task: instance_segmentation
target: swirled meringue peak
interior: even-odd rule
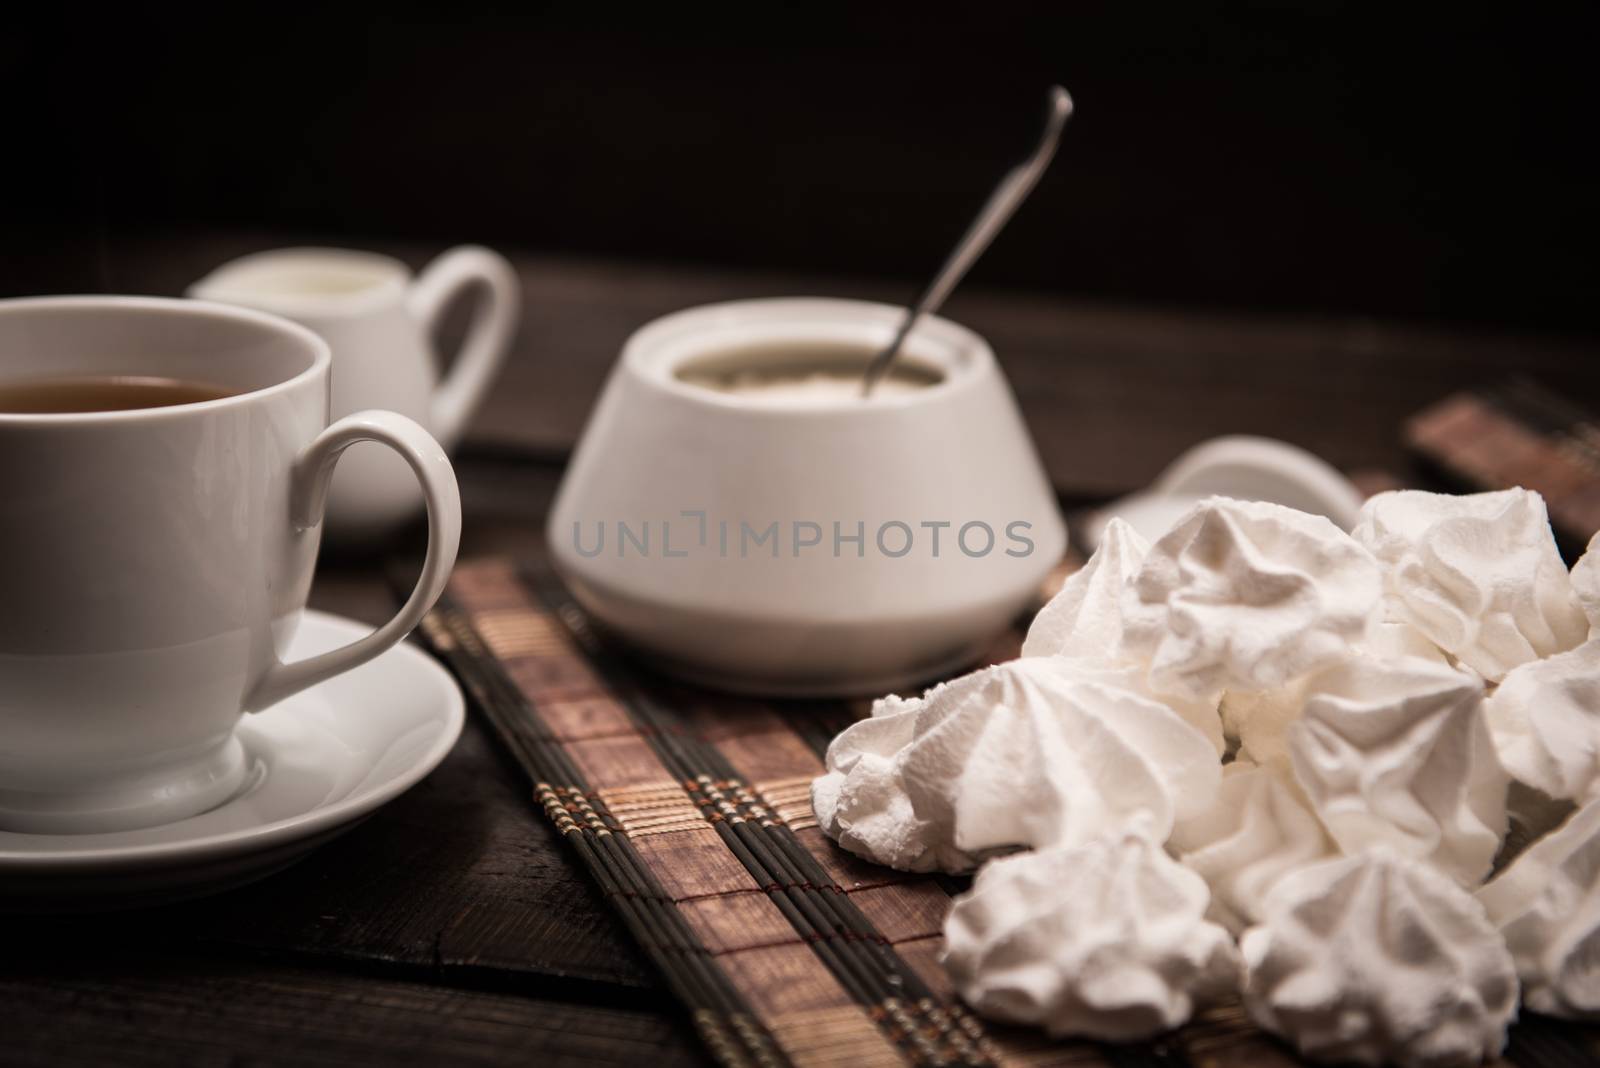
[[[1117,683],[1117,672],[1065,657],[1033,657],[1009,661],[932,688],[920,700],[900,702],[898,711],[862,720],[843,731],[828,748],[825,774],[813,782],[812,802],[823,830],[843,847],[876,862],[909,871],[964,871],[991,852],[1010,848],[1076,844],[1112,829],[1136,827],[1160,842],[1168,836],[1175,818],[1208,806],[1220,780],[1220,764],[1212,743],[1170,708]]]
[[[1517,1006],[1518,984],[1511,957],[1481,905],[1456,884],[1425,865],[1381,850],[1311,865],[1282,878],[1263,903],[1264,921],[1244,934],[1241,947],[1247,968],[1245,1006],[1257,1024],[1285,1038],[1310,1058],[1329,1061],[1441,1068],[1476,1065],[1501,1053]]]
[[[1031,625],[1021,651],[1023,657],[1056,656],[1076,659],[1078,677],[1093,675],[1101,681],[1125,687],[1166,705],[1210,739],[1220,757],[1226,748],[1216,700],[1198,699],[1178,694],[1158,693],[1150,688],[1141,662],[1123,656],[1122,592],[1148,551],[1148,542],[1124,521],[1114,518],[1107,524],[1098,548],[1082,568],[1070,576],[1056,596],[1040,612]]]
[[[1286,729],[1293,772],[1322,823],[1343,852],[1355,853],[1383,844],[1406,856],[1431,863],[1462,885],[1475,886],[1487,873],[1507,827],[1506,800],[1509,777],[1496,758],[1483,711],[1481,682],[1469,674],[1419,658],[1384,661],[1353,655],[1311,678],[1300,717]]]
[[[1385,566],[1385,592],[1391,611],[1486,679],[1497,682],[1516,666],[1574,648],[1587,637],[1589,625],[1553,539],[1543,498],[1533,491],[1516,489],[1460,496],[1406,490],[1381,493],[1368,500],[1354,534]]]
[[[1259,691],[1228,691],[1222,697],[1220,713],[1226,735],[1239,740],[1238,756],[1253,763],[1270,766],[1283,776],[1292,778],[1287,729],[1299,718],[1307,698],[1308,688],[1315,674],[1276,689]],[[1384,620],[1377,623],[1363,646],[1352,646],[1352,654],[1378,661],[1393,661],[1415,656],[1449,667],[1449,658],[1411,625]]]
[[[1341,655],[1352,643],[1364,641],[1379,617],[1382,583],[1379,566],[1369,553],[1327,519],[1273,504],[1212,497],[1201,502],[1154,544],[1123,594],[1124,654],[1149,663],[1150,682],[1156,690],[1215,700],[1224,690],[1266,690],[1279,687]]]
[[[1571,570],[1570,577],[1574,592],[1589,622],[1591,638],[1600,638],[1600,532],[1597,532],[1588,544],[1585,552]]]
[[[1200,815],[1178,823],[1168,845],[1182,863],[1203,877],[1211,889],[1210,917],[1236,934],[1261,919],[1261,903],[1277,882],[1296,869],[1337,855],[1335,847],[1296,789],[1271,768],[1234,764],[1226,768],[1215,803]]]
[[[1123,629],[1121,602],[1123,588],[1138,570],[1149,549],[1149,543],[1122,519],[1112,518],[1107,525],[1097,548],[1087,562],[1067,579],[1058,593],[1041,609],[1030,626],[1021,650],[1023,657],[1055,655],[1112,659],[1118,655]]]
[[[1477,892],[1477,897],[1509,946],[1528,1006],[1539,1012],[1572,1018],[1600,1019],[1600,799],[1577,810],[1565,824],[1528,848],[1507,868]]]
[[[1486,718],[1501,762],[1516,779],[1554,798],[1583,801],[1600,793],[1600,640],[1592,640],[1571,651],[1520,666],[1511,671],[1485,703]]]
[[[945,924],[946,944],[942,960],[961,996],[978,1012],[1005,1021],[1042,1026],[1055,1036],[1080,1035],[1115,1041],[1141,1039],[1180,1025],[1189,1018],[1196,1002],[1231,993],[1239,985],[1239,956],[1226,930],[1204,919],[1208,893],[1203,879],[1171,859],[1144,835],[1131,834],[1093,839],[1072,847],[1058,847],[992,861],[978,873],[971,891],[957,898]]]

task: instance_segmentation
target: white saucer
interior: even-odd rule
[[[141,906],[213,893],[273,874],[345,831],[420,780],[445,758],[460,734],[464,718],[464,698],[450,673],[421,650],[403,643],[364,665],[244,719],[238,733],[250,763],[245,785],[232,799],[203,814],[166,825],[113,833],[44,835],[0,831],[0,910],[67,911]],[[307,610],[288,654],[293,660],[340,646],[369,633],[372,628],[334,615]]]

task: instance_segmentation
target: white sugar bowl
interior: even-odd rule
[[[858,381],[867,358],[888,343],[904,312],[895,306],[839,299],[773,299],[724,303],[677,312],[644,326],[628,340],[581,438],[551,513],[547,533],[554,563],[581,605],[625,643],[667,672],[727,690],[789,696],[873,695],[939,677],[972,661],[1027,606],[1065,550],[1065,527],[1017,405],[986,341],[955,322],[928,316],[906,341],[899,374],[863,400]]]

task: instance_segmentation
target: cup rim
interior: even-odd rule
[[[906,312],[903,306],[860,299],[802,296],[735,300],[694,306],[656,318],[635,331],[624,343],[620,364],[643,381],[679,399],[716,411],[749,413],[784,419],[867,417],[890,410],[913,408],[965,392],[995,370],[993,349],[981,335],[957,322],[934,315],[924,316],[906,342],[906,350],[942,372],[940,380],[913,391],[876,397],[870,405],[845,401],[794,406],[764,404],[690,383],[679,378],[676,371],[707,348],[663,358],[659,350],[697,334],[735,327],[815,325],[821,327],[856,328],[887,344]],[[940,345],[963,352],[964,361],[945,361],[928,357],[933,346]]]
[[[0,299],[0,318],[41,309],[81,309],[99,311],[137,310],[181,316],[198,315],[250,324],[287,336],[311,351],[311,364],[286,378],[265,386],[215,399],[149,408],[120,409],[92,412],[0,413],[0,427],[45,426],[59,427],[70,424],[97,424],[155,422],[187,417],[198,412],[220,412],[259,403],[262,399],[288,393],[319,376],[327,376],[331,363],[331,351],[326,341],[310,329],[272,313],[210,301],[180,298],[110,295],[67,295]]]
[[[397,258],[376,252],[327,246],[292,246],[255,251],[225,262],[188,286],[185,292],[189,298],[263,309],[284,315],[335,318],[355,318],[403,299],[413,276],[409,266]],[[294,262],[351,265],[382,272],[371,285],[342,294],[290,293],[257,293],[239,285],[239,281],[257,272],[263,273]]]

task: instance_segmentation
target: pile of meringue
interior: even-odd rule
[[[1600,1019],[1600,535],[1570,574],[1556,549],[1540,495],[1519,489],[1460,497],[1403,490],[1371,498],[1353,535],[1324,519],[1273,504],[1204,500],[1153,545],[1114,520],[1096,553],[1034,620],[1019,658],[940,685],[914,700],[888,696],[832,743],[812,800],[824,830],[844,848],[895,869],[978,873],[947,918],[943,962],[961,996],[982,1014],[1066,1035],[1133,1041],[1178,1026],[1204,1001],[1241,995],[1252,1019],[1317,1060],[1438,1066],[1475,1064],[1500,1054],[1521,997],[1533,1012]],[[1509,797],[1520,828],[1544,836],[1514,857],[1506,846]]]

